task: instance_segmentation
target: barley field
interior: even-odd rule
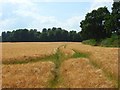
[[[25,43],[21,42],[23,43],[2,43],[2,88],[117,88],[118,86],[118,49],[120,48],[112,48],[95,46],[85,45],[79,42],[29,42]]]

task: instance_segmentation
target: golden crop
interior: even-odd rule
[[[19,60],[25,60],[29,58],[43,57],[46,56],[50,55],[55,53],[57,47],[63,44],[61,43],[51,43],[47,42],[49,43],[42,42],[44,43],[31,42],[25,43],[21,42],[23,43],[19,42],[21,43],[3,43],[2,46],[2,61],[5,62],[10,61],[14,60],[12,61]]]
[[[2,68],[2,87],[5,88],[10,88],[8,87],[17,88],[38,88],[53,87],[57,87],[78,88],[112,88],[117,87],[118,65],[118,48],[111,48],[101,47],[95,46],[85,45],[81,43],[73,42],[36,42],[31,43],[29,42],[27,43],[3,43],[2,50],[2,57],[3,62],[21,61],[29,60],[30,58],[34,58],[39,57],[39,59],[42,57],[47,57],[45,56],[53,55],[44,60],[40,60],[36,62],[32,62],[30,61],[27,63],[7,64],[3,63]],[[80,53],[84,53],[90,55],[87,57],[81,57],[81,58],[77,56],[77,58],[71,56],[77,53],[73,50],[76,50],[80,52]],[[53,86],[54,83],[58,83],[54,85]],[[51,83],[52,81],[52,85],[50,85]],[[55,59],[56,61],[53,60]],[[57,62],[58,59],[58,63]]]

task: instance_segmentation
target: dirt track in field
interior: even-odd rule
[[[60,87],[60,88],[64,87],[69,88],[110,88],[117,87],[118,63],[118,48],[113,48],[97,47],[86,45],[79,43],[66,43],[60,42],[62,43],[49,43],[45,42],[47,43],[12,43],[4,43],[2,48],[3,52],[3,62],[9,62],[8,64],[3,64],[2,70],[3,70],[2,76],[3,84],[2,82],[2,87],[11,88],[9,87],[16,88],[37,88],[43,88],[50,87],[55,88]],[[12,59],[15,63],[18,60],[22,60],[24,61],[34,57],[39,57],[37,62],[19,63],[13,64],[9,64]],[[89,55],[87,56],[81,55],[81,53],[85,54]],[[29,57],[29,58],[24,59],[24,56]],[[47,56],[50,56],[46,58],[43,58]],[[76,51],[80,53],[78,53],[74,52]],[[41,57],[42,55],[42,59],[40,59]]]

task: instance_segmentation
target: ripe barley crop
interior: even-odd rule
[[[110,88],[117,87],[118,77],[117,79],[118,73],[118,48],[110,48],[86,45],[82,44],[83,43],[71,42],[29,42],[25,43],[21,42],[23,43],[2,43],[2,63],[3,61],[2,70],[3,70],[2,77],[3,82],[2,83],[2,87],[9,88],[9,87],[16,88],[14,87],[23,88],[21,87],[28,88],[37,88],[54,87],[58,87],[79,88]]]

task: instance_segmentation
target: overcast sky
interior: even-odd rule
[[[113,1],[111,0],[0,0],[0,33],[3,31],[20,29],[21,28],[26,28],[31,29],[29,28],[37,29],[41,31],[44,27],[46,28],[59,27],[63,28],[69,31],[69,30],[73,30],[80,31],[80,29],[79,24],[81,20],[83,20],[86,14],[94,9],[96,9],[99,7],[104,7],[104,6],[108,7],[109,10],[111,10],[112,5]]]

